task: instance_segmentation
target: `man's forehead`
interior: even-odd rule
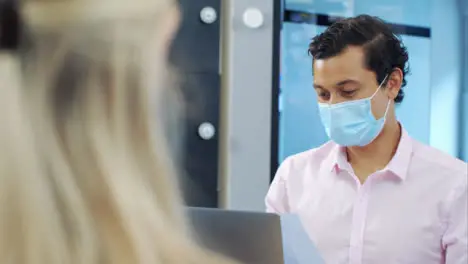
[[[314,59],[314,70],[349,70],[353,69],[357,67],[364,67],[364,53],[361,47],[348,47],[337,55],[322,59],[318,58],[319,59]]]
[[[322,86],[333,86],[342,84],[345,82],[353,81],[358,82],[363,78],[365,78],[365,74],[364,69],[358,69],[361,67],[347,67],[337,66],[339,67],[328,68],[328,67],[314,71],[313,79],[315,84]]]
[[[361,48],[355,47],[350,47],[341,53],[335,56],[324,59],[314,59],[313,71],[314,79],[314,83],[321,85],[329,85],[338,83],[347,80],[357,80],[363,77],[367,69],[365,69],[363,62],[364,54]]]

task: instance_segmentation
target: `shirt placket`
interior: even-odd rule
[[[355,201],[353,210],[353,214],[350,239],[349,260],[349,264],[362,264],[363,245],[368,206],[370,186],[369,178],[363,185],[358,184],[358,194]]]

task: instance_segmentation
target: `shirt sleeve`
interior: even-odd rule
[[[290,169],[290,160],[286,159],[280,166],[277,171],[265,199],[266,211],[272,213],[280,214],[289,212],[289,205],[286,180],[287,180]]]
[[[442,240],[443,245],[445,249],[445,264],[464,264],[468,263],[468,238],[467,229],[468,221],[467,217],[468,213],[468,197],[467,180],[465,175],[464,183],[456,188],[449,197],[447,214],[446,219],[446,228]]]

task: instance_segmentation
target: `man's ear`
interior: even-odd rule
[[[401,69],[399,68],[394,68],[392,72],[389,76],[386,84],[386,88],[388,95],[391,99],[395,99],[400,91],[403,80],[403,73]]]

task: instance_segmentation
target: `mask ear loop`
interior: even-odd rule
[[[386,80],[388,76],[388,74],[387,74],[382,82],[379,86],[379,87],[376,91],[372,96],[371,99],[374,97],[381,88],[382,84],[385,83]],[[383,117],[381,117],[385,119],[387,115],[390,105],[391,99],[388,99],[388,101],[387,105],[386,110]]]
[[[388,76],[388,74],[387,74],[384,79],[380,84],[378,88],[370,98],[371,99],[374,97],[381,88],[382,86],[385,82]]]
[[[386,118],[386,116],[388,112],[390,105],[391,99],[388,99],[388,101],[385,113],[384,114],[383,118]]]

